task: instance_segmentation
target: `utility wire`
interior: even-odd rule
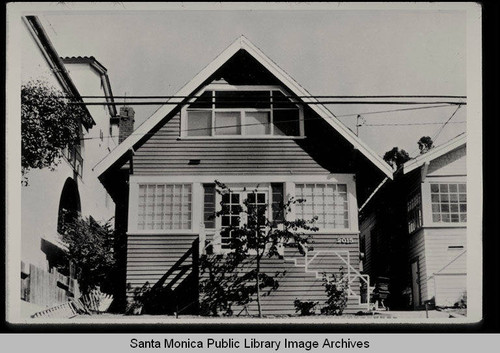
[[[460,104],[450,117],[443,125],[435,134],[432,138],[433,141],[435,141],[437,137],[438,137],[445,127],[455,115],[461,107]]]
[[[359,125],[362,126],[403,126],[426,125],[432,125],[443,124],[440,122],[423,122],[421,123],[406,123],[384,124],[373,124]],[[220,129],[239,127],[252,126],[262,126],[262,123],[249,123],[247,124],[240,124],[226,125],[219,127],[214,127],[215,130]],[[184,129],[180,130],[181,132],[200,131],[212,130],[212,127],[208,128],[198,128]],[[142,136],[146,136],[156,134],[154,133],[135,134],[133,133],[129,135]],[[79,140],[85,140],[100,139],[100,137],[86,137]],[[282,120],[280,123],[296,122],[298,120]],[[317,117],[315,118],[308,118],[308,120],[323,120],[323,117]],[[103,138],[114,138],[119,136],[113,135],[115,136],[107,136]],[[467,121],[460,121],[456,122],[452,122],[457,124],[461,123],[465,123]],[[240,136],[247,137],[251,137],[254,135],[237,135]],[[212,137],[210,136],[199,136],[202,137]],[[223,134],[218,136],[224,136]],[[267,136],[266,134],[261,136]]]
[[[427,125],[439,125],[444,124],[441,122],[425,122],[421,123],[399,123],[379,124],[367,124],[359,125],[360,127],[367,126],[408,126]],[[466,123],[466,121],[459,121],[455,122],[451,122],[448,124],[459,124]]]
[[[418,105],[437,104],[462,105],[466,105],[466,102],[442,101],[425,102],[411,101],[324,101],[322,102],[290,102],[290,104],[311,105],[340,104],[365,104],[374,105],[378,104],[389,105]],[[129,102],[125,103],[121,102],[70,102],[67,104],[74,105],[94,106],[97,105],[128,105],[126,106],[135,105],[178,105],[183,103],[181,102],[152,102]],[[225,101],[223,102],[218,102],[217,105],[229,105],[237,103],[245,103],[241,101]],[[265,102],[250,101],[254,104],[261,103],[269,103]]]
[[[468,96],[450,95],[353,95],[349,96],[335,95],[322,95],[292,96],[288,96],[284,95],[277,98],[346,98],[346,99],[353,98],[449,98],[464,99]],[[152,95],[134,96],[106,96],[91,95],[87,96],[81,96],[81,98],[96,99],[96,98],[107,99],[169,99],[176,98],[180,99],[191,98],[195,99],[200,98],[210,98],[212,97],[200,96],[177,96],[173,95],[169,96],[156,96]],[[269,95],[255,95],[255,97],[269,98]],[[68,98],[70,97],[64,96],[58,98]],[[239,96],[243,98],[243,93]],[[238,97],[236,94],[235,97]]]
[[[450,105],[448,104],[444,104],[440,105],[437,105],[420,107],[416,107],[397,109],[390,110],[376,111],[359,113],[340,115],[334,115],[337,117],[355,117],[359,115],[363,116],[364,115],[378,114],[387,113],[397,112],[406,111],[435,108],[444,107],[450,107]]]
[[[435,141],[435,140],[443,130],[446,125],[450,123],[450,121],[455,115],[460,108],[461,107],[460,104],[457,108],[447,120],[447,121],[443,123],[443,124],[434,135],[431,139],[433,140],[431,141]],[[400,167],[396,169],[395,173],[399,171],[403,168],[404,164],[404,163],[400,165]],[[418,148],[417,148],[409,154],[410,156],[417,152]],[[419,156],[415,157],[411,157],[410,160],[412,160],[418,157]],[[448,139],[447,143],[449,141]]]

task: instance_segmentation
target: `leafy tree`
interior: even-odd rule
[[[397,147],[393,147],[393,148],[385,153],[383,157],[384,161],[386,161],[393,169],[397,169],[407,161],[411,158],[410,157],[408,153],[404,150]]]
[[[80,122],[87,118],[86,112],[82,106],[68,104],[67,99],[61,98],[63,93],[49,86],[43,81],[31,81],[21,86],[21,140],[22,153],[21,157],[22,173],[22,181],[25,186],[28,182],[27,174],[30,169],[50,168],[52,171],[59,164],[64,148],[73,146],[78,143]]]
[[[319,229],[313,225],[316,219],[308,220],[299,219],[292,221],[285,220],[279,223],[269,219],[266,215],[267,206],[263,205],[256,206],[246,198],[243,202],[244,207],[238,207],[232,211],[246,216],[246,222],[228,226],[221,231],[221,236],[228,239],[230,252],[224,255],[217,255],[205,256],[201,261],[201,278],[200,289],[203,295],[202,302],[202,309],[216,315],[221,309],[226,315],[232,315],[232,307],[233,303],[244,305],[253,300],[252,295],[256,296],[259,317],[262,317],[261,295],[265,295],[277,288],[279,284],[276,278],[284,274],[276,273],[273,278],[261,271],[261,262],[264,257],[279,257],[279,248],[284,244],[298,247],[299,251],[303,252],[304,247],[311,242],[310,235],[303,231],[315,231]],[[291,210],[292,205],[301,203],[306,200],[291,198],[280,206],[276,214],[282,215]],[[225,194],[232,192],[224,183],[215,181],[218,194]],[[215,217],[220,217],[230,211],[226,205],[222,203],[222,210],[216,213]],[[265,288],[269,288],[268,293],[261,293]]]
[[[62,234],[62,240],[68,247],[68,258],[76,267],[79,271],[79,281],[81,292],[86,293],[98,287],[105,287],[109,285],[111,275],[115,265],[115,260],[113,248],[114,240],[113,231],[110,223],[108,222],[101,224],[91,217],[85,218],[76,217],[70,222],[64,223],[61,228]]]
[[[420,151],[420,154],[423,154],[427,152],[434,147],[432,138],[428,136],[422,136],[417,143]]]

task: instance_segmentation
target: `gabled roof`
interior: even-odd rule
[[[424,163],[429,162],[461,146],[466,144],[466,132],[457,136],[446,143],[432,149],[428,152],[414,159],[407,162],[403,165],[403,174],[406,174],[419,167],[423,165]]]
[[[83,102],[79,92],[69,75],[62,61],[44,29],[41,22],[37,16],[25,16],[23,19],[29,30],[35,40],[48,64],[57,80],[66,93],[74,97],[78,102]],[[84,108],[86,115],[82,122],[84,126],[88,129],[95,125],[95,122],[92,117],[92,116],[85,105]]]
[[[292,92],[298,96],[310,96],[309,93],[245,37],[241,36],[236,40],[226,49],[174,95],[169,101],[178,97],[182,97],[193,95],[198,87],[213,74],[236,53],[240,50],[244,50],[260,63],[272,74],[278,79]],[[97,174],[101,175],[130,150],[134,148],[144,135],[148,133],[162,123],[165,116],[175,109],[175,105],[171,104],[166,104],[161,107],[132,134],[118,146],[100,162],[95,167]],[[309,107],[325,120],[349,142],[364,155],[388,177],[393,178],[392,171],[388,164],[366,145],[350,130],[344,125],[325,107],[318,103],[317,99],[310,97],[306,97],[301,100],[306,103],[313,103]]]

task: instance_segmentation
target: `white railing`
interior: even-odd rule
[[[367,310],[370,310],[370,296],[371,292],[369,275],[362,274],[354,267],[350,263],[350,255],[348,250],[326,250],[310,251],[306,248],[304,248],[305,254],[305,272],[315,272],[317,278],[322,278],[322,273],[325,272],[315,268],[311,270],[310,267],[313,261],[321,255],[333,255],[340,259],[346,266],[346,273],[336,282],[341,282],[347,279],[347,285],[348,295],[353,296],[358,296],[363,297],[359,294],[355,293],[352,289],[351,285],[358,277],[362,284],[364,282],[366,289],[366,303],[362,303],[360,298],[360,304],[367,304]],[[360,292],[363,286],[364,285],[360,285]],[[297,263],[296,259],[294,263]]]

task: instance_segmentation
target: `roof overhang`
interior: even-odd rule
[[[365,144],[350,130],[333,115],[327,108],[320,104],[316,98],[310,97],[309,93],[275,63],[245,37],[241,36],[235,41],[172,97],[166,102],[195,94],[200,85],[207,80],[210,76],[235,54],[242,49],[251,55],[290,90],[294,94],[298,96],[308,96],[301,99],[305,103],[313,103],[308,106],[321,117],[337,131],[390,179],[393,178],[392,170],[386,162]],[[99,176],[105,172],[119,160],[132,148],[136,149],[137,145],[145,135],[162,123],[165,117],[175,109],[178,105],[168,104],[162,106],[132,134],[112,151],[101,161],[93,168]],[[184,104],[187,99],[184,99],[180,104]]]
[[[23,19],[32,36],[36,42],[58,82],[59,82],[64,91],[78,101],[83,102],[79,92],[69,75],[62,60],[59,56],[43,27],[42,23],[37,16],[24,16]],[[91,127],[96,124],[86,106],[83,107],[86,113],[86,117],[82,122],[86,129],[92,128]]]
[[[454,138],[446,143],[440,146],[434,148],[422,155],[421,155],[414,159],[407,162],[403,165],[403,174],[406,174],[420,167],[429,163],[433,160],[461,146],[466,144],[467,137],[465,132]]]
[[[106,67],[97,60],[93,56],[87,57],[89,56],[80,56],[76,57],[67,57],[61,58],[64,64],[88,64],[93,69],[100,75],[103,88],[106,97],[106,101],[110,103],[114,103],[114,99],[109,78]],[[117,116],[117,110],[115,104],[109,104],[108,108],[111,118]]]

